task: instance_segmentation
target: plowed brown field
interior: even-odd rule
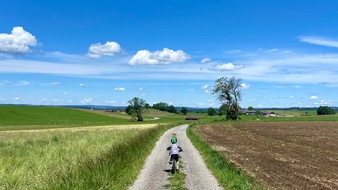
[[[216,149],[220,151],[230,162],[261,183],[268,189],[338,189],[338,122],[280,122],[268,123],[258,122],[256,123],[238,123],[230,125],[229,123],[221,123],[204,125],[194,129],[209,143]]]

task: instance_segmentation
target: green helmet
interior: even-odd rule
[[[176,137],[172,137],[171,140],[172,145],[173,144],[177,143],[177,138]]]

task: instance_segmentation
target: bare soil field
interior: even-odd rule
[[[268,123],[258,122],[256,123],[238,123],[234,124],[224,123],[212,124],[204,125],[194,129],[203,136],[201,137],[219,151],[233,164],[262,184],[268,189],[338,189],[338,122],[280,122]]]

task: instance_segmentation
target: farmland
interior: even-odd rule
[[[330,122],[263,122],[221,123],[207,124],[194,128],[207,143],[211,144],[214,149],[220,152],[229,162],[249,175],[269,189],[338,189],[338,122],[332,121]]]
[[[187,123],[199,126],[191,129],[197,132],[232,164],[248,175],[253,177],[255,182],[234,170],[229,187],[251,188],[256,187],[256,180],[266,188],[295,189],[335,189],[338,185],[337,179],[338,163],[338,140],[337,115],[325,116],[316,116],[314,112],[283,111],[284,117],[258,117],[254,115],[242,115],[239,122],[224,122],[224,116],[209,116],[205,113],[188,113],[188,115],[202,117],[197,121],[185,121],[183,115],[164,112],[152,109],[145,110],[144,115],[145,122],[138,122],[132,121],[130,116],[122,112],[111,112],[41,106],[0,106],[0,189],[80,189],[99,189],[104,186],[110,189],[124,189],[133,182],[141,168],[148,154],[161,134],[171,127],[180,123]],[[162,125],[170,123],[174,125]]]
[[[140,124],[126,119],[75,109],[52,107],[28,106],[0,106],[0,166],[0,189],[99,189],[105,187],[111,189],[124,189],[133,182],[141,168],[148,154],[161,134],[172,126],[160,125],[145,122]]]

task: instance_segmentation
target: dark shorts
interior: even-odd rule
[[[172,154],[170,160],[174,160],[175,159],[177,163],[179,156],[178,154]]]

